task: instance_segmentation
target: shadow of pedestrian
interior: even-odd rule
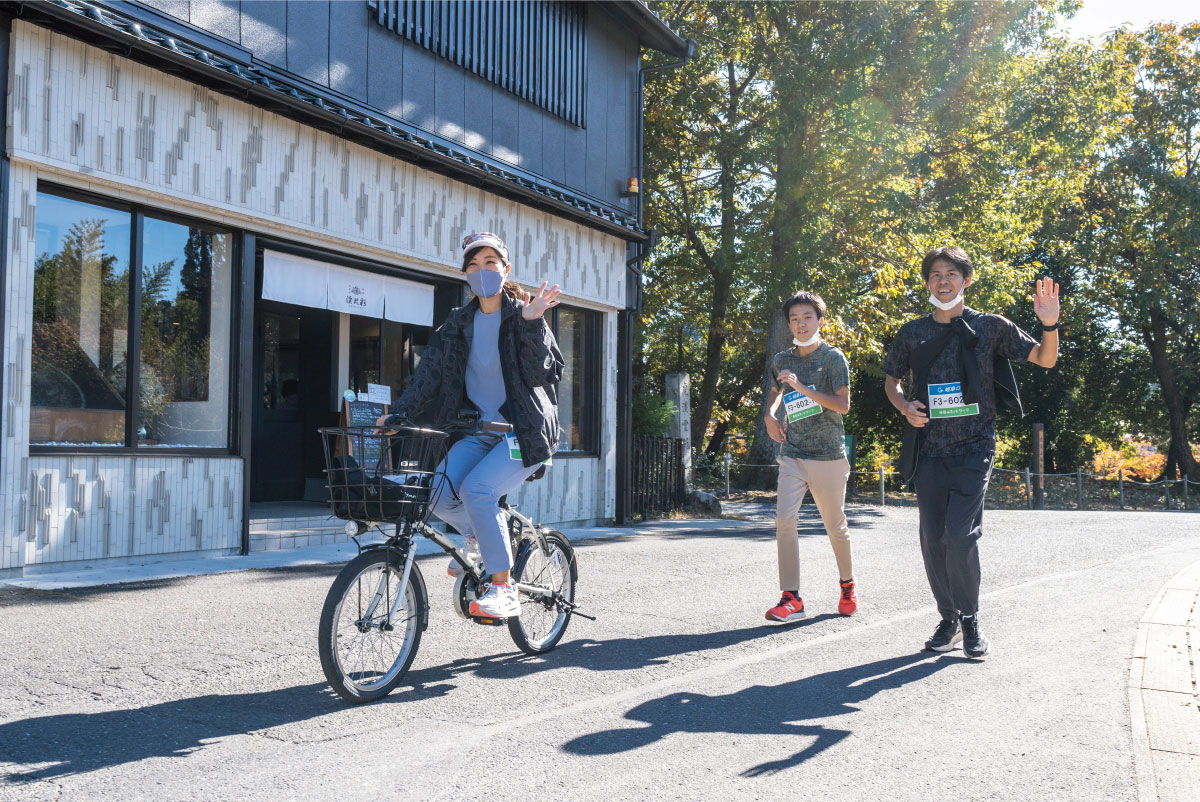
[[[714,696],[685,692],[674,693],[636,705],[624,717],[648,725],[591,733],[569,741],[562,748],[569,753],[591,756],[609,755],[641,748],[674,733],[702,733],[757,734],[814,739],[809,744],[786,758],[760,763],[741,774],[749,777],[778,772],[801,763],[829,749],[850,735],[852,731],[812,722],[857,712],[855,705],[879,693],[922,679],[962,659],[920,653],[905,655],[807,677],[774,686],[756,685],[730,694]]]

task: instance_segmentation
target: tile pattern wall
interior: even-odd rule
[[[345,141],[39,27],[17,20],[13,25],[7,146],[12,162],[8,210],[8,273],[5,291],[4,394],[0,408],[0,570],[37,563],[236,547],[240,536],[241,460],[231,458],[29,457],[28,447],[32,294],[37,180],[72,175],[70,183],[325,247],[340,244],[353,253],[415,268],[457,269],[457,244],[467,230],[493,230],[509,242],[519,281],[532,286],[544,280],[564,286],[564,299],[613,310],[624,302],[624,245],[619,239],[540,212]],[[602,393],[603,447],[600,459],[559,460],[544,480],[525,486],[516,500],[547,523],[611,517],[615,502],[615,446],[610,422],[615,419],[616,313],[607,311]]]
[[[242,461],[238,458],[137,457],[30,457],[24,511],[17,510],[17,530],[24,542],[25,565],[155,554],[239,548],[242,507]]]
[[[519,281],[560,283],[569,296],[614,307],[623,306],[625,243],[619,238],[570,222],[357,145],[51,31],[18,21],[13,25],[9,144],[12,157],[48,164],[243,215],[256,222],[271,221],[379,249],[395,261],[408,257],[436,265],[458,267],[458,244],[468,230],[492,230],[508,241]]]

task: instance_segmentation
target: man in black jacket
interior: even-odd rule
[[[997,402],[994,384],[996,357],[1053,367],[1058,357],[1059,286],[1047,277],[1037,282],[1033,302],[1044,335],[1041,344],[1003,316],[979,313],[964,306],[962,294],[974,279],[973,264],[965,251],[955,245],[931,250],[922,260],[922,273],[935,312],[904,324],[891,345],[885,363],[885,392],[893,405],[919,433],[914,479],[920,515],[920,537],[926,573],[942,619],[925,648],[935,651],[950,651],[962,639],[965,656],[979,658],[987,654],[989,642],[981,633],[978,618],[980,570],[977,544],[981,531],[984,498],[993,465]],[[906,397],[901,380],[912,373],[911,394]]]

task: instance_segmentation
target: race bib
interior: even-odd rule
[[[954,383],[932,384],[928,385],[929,409],[929,415],[931,419],[971,416],[979,414],[979,403],[964,404],[961,383]]]
[[[786,419],[789,423],[818,414],[822,411],[822,407],[810,398],[795,391],[791,391],[783,396],[786,412]],[[810,390],[816,387],[810,384]]]
[[[510,459],[517,461],[522,461],[522,455],[518,440],[515,434],[510,434],[505,435],[505,437],[510,455]],[[552,458],[549,458],[542,463],[548,465],[552,465]]]

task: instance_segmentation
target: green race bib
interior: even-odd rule
[[[971,416],[979,414],[979,407],[978,403],[964,404],[961,383],[955,383],[932,384],[928,385],[929,409],[929,415],[931,419]]]
[[[782,396],[785,404],[787,422],[791,422],[816,415],[821,413],[822,407],[810,398],[794,390]],[[815,390],[815,386],[811,385],[808,387]]]

